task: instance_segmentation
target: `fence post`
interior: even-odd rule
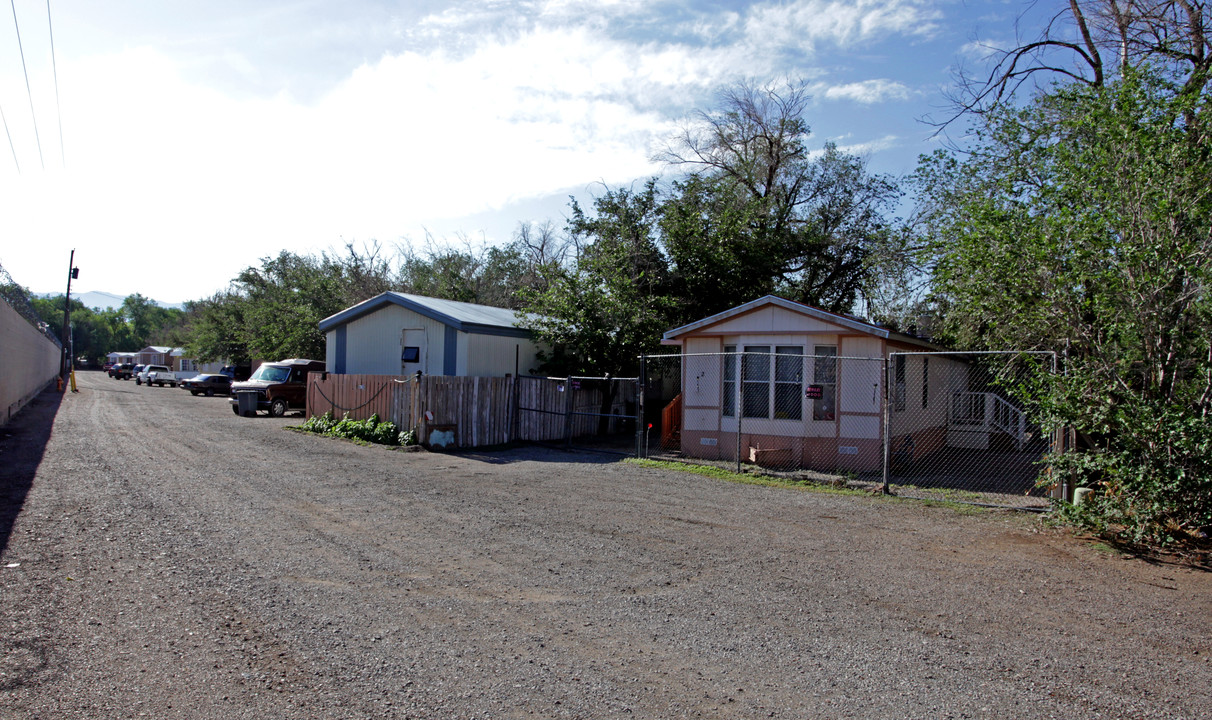
[[[564,378],[565,400],[565,441],[566,447],[570,447],[573,433],[574,410],[573,385],[571,376]]]
[[[736,431],[735,454],[736,452],[736,473],[740,474],[742,470],[742,459],[741,455],[742,449],[742,419],[744,411],[742,405],[743,396],[742,387],[744,375],[744,365],[746,356],[743,352],[737,355],[737,362],[734,363],[737,375],[735,384],[736,386],[736,399],[735,410],[737,426]]]
[[[891,457],[890,422],[891,378],[890,374],[892,365],[890,361],[891,352],[883,360],[884,378],[883,415],[883,481],[881,489],[882,494],[889,494],[890,461]]]
[[[647,436],[646,426],[645,399],[647,382],[646,381],[646,354],[641,354],[640,361],[637,394],[636,439],[636,458],[647,458],[647,446],[643,441]]]

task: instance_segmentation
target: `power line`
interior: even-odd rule
[[[59,128],[59,135],[61,150],[61,161],[65,170],[65,159],[61,110],[59,98],[59,90],[57,80],[57,67],[54,48],[53,31],[53,25],[50,4],[50,0],[47,0],[48,30],[50,41],[50,45],[55,91],[57,117]]]
[[[9,0],[12,7],[15,28],[27,87],[27,93],[30,102],[31,116],[33,120],[35,135],[39,153],[42,169],[45,170],[45,165],[39,135],[31,89],[19,29],[17,14],[15,7],[15,0]]]
[[[10,133],[6,118],[3,113],[2,107],[0,107],[0,118],[3,122],[13,156],[14,161],[18,172],[20,175],[20,167]]]

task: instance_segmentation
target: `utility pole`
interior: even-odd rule
[[[69,261],[69,269],[64,306],[64,316],[62,337],[63,343],[63,353],[61,363],[61,377],[66,378],[71,369],[72,356],[70,329],[70,301],[71,283],[73,279],[78,278],[78,268],[74,267],[74,249],[72,249]]]

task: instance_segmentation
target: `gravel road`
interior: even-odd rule
[[[238,418],[223,398],[194,397],[179,389],[140,386],[85,372],[77,394],[45,394],[0,433],[0,718],[131,718],[1207,718],[1212,714],[1212,573],[1118,557],[1042,527],[1034,517],[1004,512],[967,513],[909,502],[737,485],[685,473],[646,469],[605,456],[529,448],[479,454],[406,453],[289,432],[301,418]]]

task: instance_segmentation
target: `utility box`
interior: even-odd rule
[[[248,417],[255,416],[257,409],[259,396],[257,392],[237,392],[238,403],[237,407],[239,416]]]

